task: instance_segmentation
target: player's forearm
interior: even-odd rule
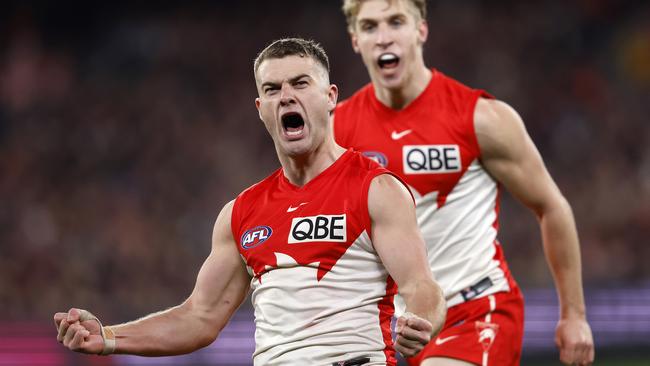
[[[554,279],[560,303],[561,318],[576,316],[585,317],[585,308],[582,285],[581,264],[579,243],[574,219],[571,207],[563,197],[553,208],[539,216],[545,255]]]
[[[123,324],[111,326],[115,334],[117,348],[115,353],[132,354],[146,356],[157,356],[176,355],[189,353],[210,344],[216,337],[219,330],[206,318],[202,318],[199,312],[193,310],[191,304],[187,303],[150,315],[138,320]]]
[[[445,301],[442,290],[435,281],[426,278],[419,280],[413,281],[399,288],[400,295],[403,297],[406,305],[406,311],[412,313],[429,321],[433,327],[433,335],[438,334],[444,324],[447,310]]]

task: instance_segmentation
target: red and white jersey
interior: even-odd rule
[[[394,110],[384,105],[376,98],[372,84],[367,85],[347,100],[339,104],[335,110],[334,125],[335,138],[340,145],[357,150],[374,159],[401,178],[408,184],[416,200],[417,220],[427,247],[430,266],[448,301],[448,307],[464,301],[460,293],[488,276],[493,285],[479,296],[484,296],[500,291],[507,291],[513,284],[497,240],[499,184],[485,171],[480,161],[480,152],[474,129],[473,114],[478,97],[492,97],[482,91],[471,89],[433,69],[431,81],[421,95],[403,110]]]
[[[368,365],[396,365],[390,329],[390,322],[394,312],[393,299],[397,289],[374,248],[370,238],[371,226],[367,203],[369,185],[373,178],[388,171],[359,153],[349,150],[319,175],[302,187],[298,187],[289,182],[281,169],[239,195],[234,204],[232,215],[232,231],[240,252],[252,277],[251,283],[256,327],[256,349],[253,357],[255,365],[328,365],[358,357],[370,358]]]

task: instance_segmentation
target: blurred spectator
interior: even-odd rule
[[[260,47],[273,39],[295,34],[322,42],[332,61],[332,76],[345,98],[366,81],[363,66],[352,52],[337,2],[295,0],[241,5],[231,2],[164,2],[156,9],[128,3],[106,5],[9,2],[0,14],[0,238],[0,305],[4,319],[49,318],[51,313],[74,304],[94,309],[110,323],[176,304],[189,294],[200,264],[209,252],[212,226],[219,207],[244,188],[278,168],[272,143],[262,129],[253,102],[256,96],[251,63]],[[484,88],[513,105],[520,112],[556,180],[574,208],[582,243],[586,286],[632,284],[650,280],[650,245],[650,126],[647,121],[650,86],[650,5],[639,1],[520,2],[454,1],[432,2],[429,14],[431,37],[425,50],[429,63],[464,82]],[[512,269],[524,288],[550,284],[532,217],[506,196],[501,237]]]

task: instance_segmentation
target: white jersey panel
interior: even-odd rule
[[[462,290],[477,283],[488,276],[494,285],[478,296],[482,297],[496,292],[509,290],[508,282],[498,260],[494,260],[497,230],[493,226],[497,218],[496,206],[498,190],[496,182],[483,168],[475,159],[447,197],[445,204],[439,208],[437,202],[437,191],[421,196],[415,189],[411,189],[416,201],[416,213],[419,226],[428,251],[429,264],[436,280],[442,288],[449,307],[457,305],[458,301],[448,302]],[[403,300],[399,298],[396,302],[396,314],[401,314],[404,310]]]
[[[318,282],[317,278],[318,262],[302,267],[288,254],[276,253],[278,267],[262,275],[260,281],[254,278],[251,284],[253,290],[252,299],[255,308],[256,338],[256,350],[253,357],[255,366],[294,365],[326,365],[362,356],[371,358],[367,365],[386,365],[385,347],[380,322],[380,311],[378,304],[385,297],[388,275],[365,230],[347,250],[332,269]],[[294,245],[310,245],[308,242]]]

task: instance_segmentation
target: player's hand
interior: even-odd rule
[[[433,325],[427,320],[408,312],[398,318],[396,325],[396,332],[395,349],[406,357],[411,357],[417,355],[431,339],[433,331]]]
[[[556,329],[556,335],[555,340],[560,352],[560,359],[562,363],[569,365],[587,366],[593,363],[595,354],[592,333],[589,325],[584,319],[578,318],[572,318],[570,319],[561,319],[558,323]]]
[[[70,350],[83,353],[94,354],[100,354],[104,348],[104,340],[101,334],[101,330],[100,323],[93,319],[80,321],[83,310],[72,308],[67,313],[59,312],[54,315],[54,322],[58,332],[57,341],[61,343]]]

